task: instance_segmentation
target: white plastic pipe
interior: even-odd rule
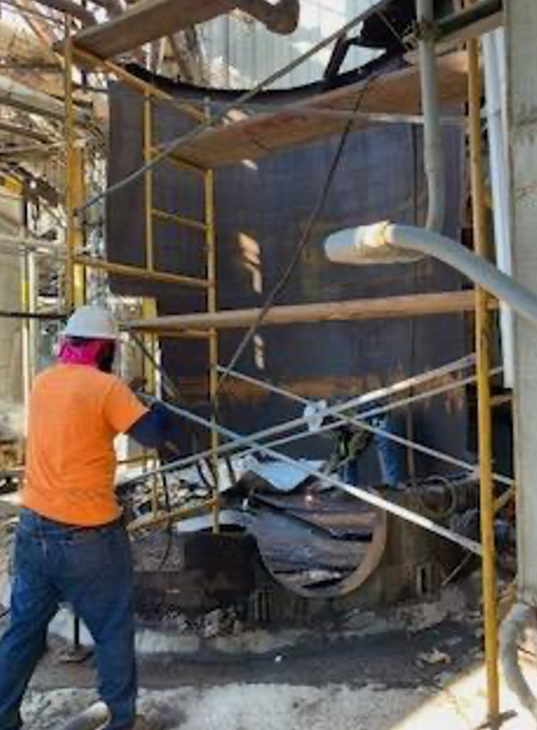
[[[439,234],[415,227],[396,225],[386,222],[344,230],[331,235],[325,243],[325,251],[330,260],[337,263],[354,264],[389,263],[406,263],[424,255],[433,256],[456,269],[532,323],[537,325],[537,296],[521,284],[497,269],[494,265],[478,256],[460,244]]]
[[[504,30],[499,29],[493,33],[485,35],[482,40],[486,97],[486,106],[492,199],[496,261],[499,269],[507,274],[512,274],[512,256],[510,236],[510,204],[507,141]],[[504,368],[504,382],[507,387],[513,387],[514,366],[513,312],[502,304],[500,310],[500,320],[503,364]]]

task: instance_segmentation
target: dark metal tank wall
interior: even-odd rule
[[[277,304],[301,303],[459,289],[463,281],[456,272],[430,259],[414,265],[353,268],[328,263],[321,244],[328,233],[340,228],[387,219],[410,223],[423,221],[426,202],[422,165],[421,132],[416,126],[390,124],[351,134],[321,215],[316,221],[310,241],[285,291],[278,297]],[[463,316],[448,315],[420,318],[262,327],[237,366],[240,370],[312,398],[329,398],[359,393],[454,360],[467,351]],[[288,263],[319,198],[339,142],[338,137],[216,171],[216,222],[218,261],[218,306],[222,309],[260,306]],[[296,405],[230,378],[222,391],[219,415],[225,424],[245,434],[297,414]],[[141,96],[118,84],[111,92],[110,183],[141,165],[142,109]],[[108,253],[110,260],[143,263],[143,184],[135,184],[110,198],[108,206]],[[457,392],[446,399],[431,401],[413,412],[414,437],[457,455],[464,454],[466,412],[462,395]],[[162,363],[178,384],[187,403],[201,411],[206,410],[207,345],[189,340],[165,340]],[[159,223],[155,225],[156,259],[162,269],[203,275],[203,237],[198,233]],[[203,213],[202,184],[195,176],[164,163],[154,173],[154,197],[158,207],[201,218]],[[181,287],[116,279],[113,283],[116,292],[157,297],[160,314],[206,310],[204,295]],[[459,237],[463,175],[463,134],[456,128],[445,128],[444,137],[447,160],[447,208],[445,234]],[[158,106],[154,119],[159,141],[172,138],[185,130],[184,120],[167,106]],[[219,337],[220,363],[227,364],[245,331],[223,331]],[[308,455],[326,449],[322,442],[308,443]],[[418,460],[425,471],[432,465]]]

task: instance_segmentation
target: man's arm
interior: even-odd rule
[[[172,434],[172,430],[171,418],[168,410],[164,406],[159,403],[153,403],[150,409],[135,422],[127,431],[127,435],[146,448],[158,448],[164,446],[166,442],[170,440]]]

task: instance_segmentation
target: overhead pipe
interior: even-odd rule
[[[96,25],[96,19],[92,13],[81,5],[71,0],[35,0],[35,2],[63,13],[79,20],[83,26]]]
[[[477,287],[475,294],[475,338],[477,355],[478,441],[480,496],[480,529],[483,552],[482,573],[482,598],[484,625],[484,641],[487,695],[488,720],[492,727],[497,727],[500,712],[500,700],[498,659],[497,579],[496,575],[495,512],[493,469],[493,437],[490,374],[492,355],[492,324],[488,307],[489,297],[483,287]],[[468,104],[472,214],[475,254],[483,259],[488,259],[488,231],[486,213],[483,168],[481,106],[482,93],[479,40],[472,38],[467,43],[468,73]]]
[[[445,172],[443,143],[441,130],[435,45],[434,14],[433,0],[416,0],[419,42],[420,74],[423,119],[424,123],[423,131],[424,139],[424,161],[428,195],[428,211],[425,225],[427,229],[440,232],[443,226],[445,211]]]
[[[526,630],[531,629],[534,633],[537,629],[537,616],[535,608],[523,602],[518,602],[513,606],[502,624],[500,636],[500,656],[506,682],[509,688],[514,692],[521,704],[533,717],[537,719],[537,700],[521,670],[518,654],[519,646],[523,641]]]
[[[265,0],[236,0],[237,8],[250,15],[260,22],[270,31],[277,34],[288,35],[294,32],[298,26],[300,15],[300,0],[280,0],[273,5]]]
[[[30,113],[52,118],[58,121],[63,121],[65,115],[63,103],[51,96],[45,93],[29,87],[8,77],[0,75],[0,103],[4,105],[31,112]],[[82,112],[76,110],[75,118],[78,123],[84,123],[89,121],[89,117]]]
[[[110,17],[116,17],[122,14],[125,9],[120,0],[90,0],[91,3],[100,7],[106,9]]]

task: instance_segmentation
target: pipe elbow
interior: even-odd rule
[[[300,0],[280,0],[274,5],[264,0],[238,0],[237,7],[253,17],[264,25],[271,32],[282,35],[288,35],[294,32],[298,26],[300,15]]]
[[[537,629],[537,616],[535,608],[520,602],[515,604],[502,624],[500,634],[500,659],[508,686],[515,694],[523,707],[530,712],[533,717],[537,720],[537,700],[524,676],[519,663],[518,648],[519,641],[523,638],[524,633],[527,628]]]

